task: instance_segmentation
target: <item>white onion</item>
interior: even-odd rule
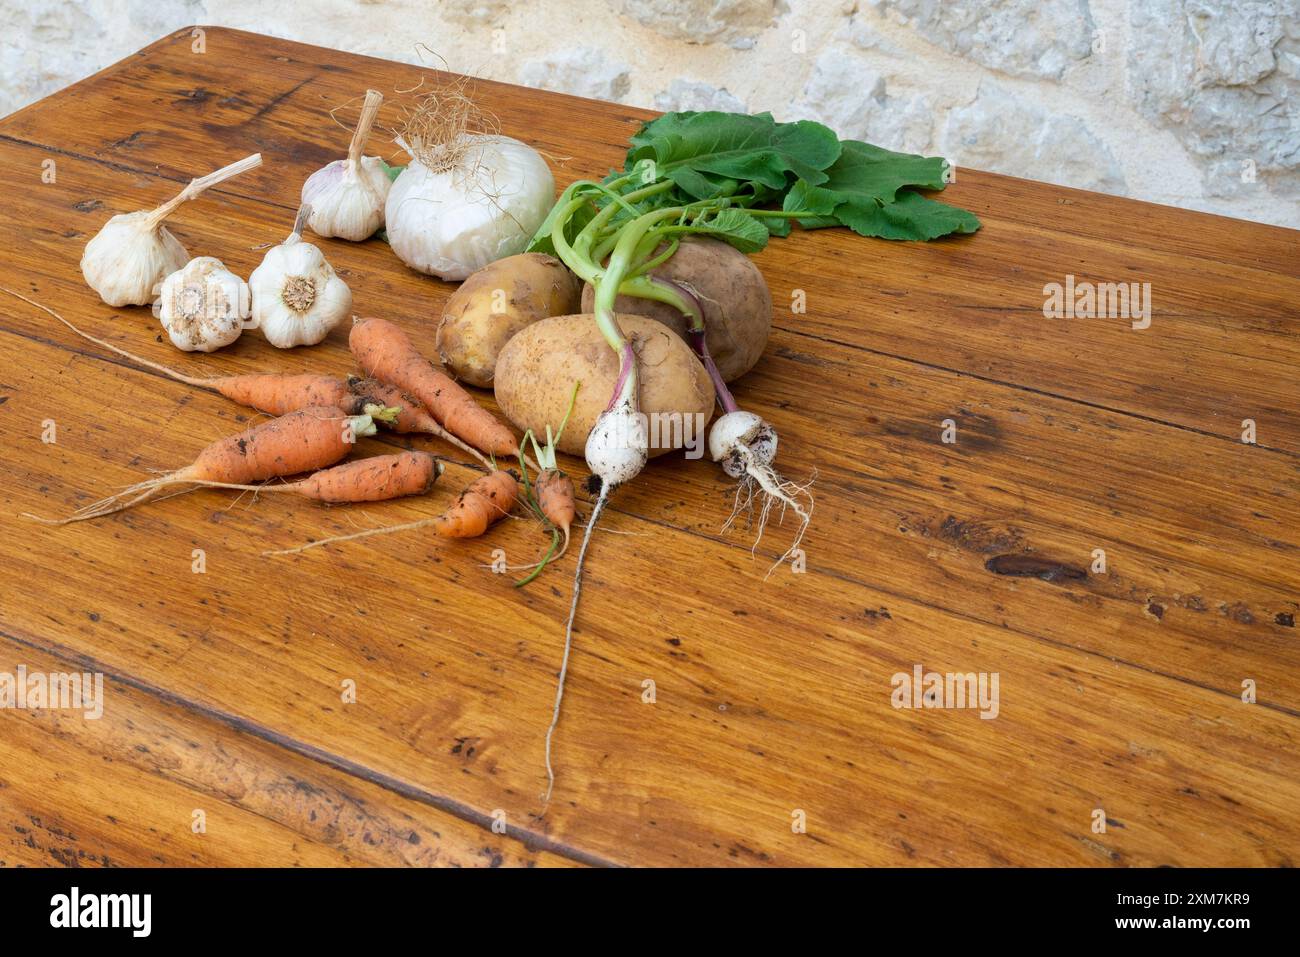
[[[457,148],[458,157],[452,169],[437,172],[415,158],[397,178],[389,192],[384,211],[388,242],[401,260],[413,269],[449,280],[460,280],[493,261],[522,252],[556,201],[553,176],[540,154],[525,144],[505,136],[467,134]]]

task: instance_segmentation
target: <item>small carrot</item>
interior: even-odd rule
[[[375,434],[375,427],[370,415],[348,416],[335,407],[313,406],[256,425],[236,435],[218,440],[202,450],[190,466],[130,487],[112,496],[77,510],[69,517],[53,520],[30,516],[56,525],[94,518],[120,511],[142,503],[161,489],[174,485],[213,482],[228,484],[247,484],[272,478],[315,471],[332,465],[349,454],[357,437]]]
[[[449,436],[417,399],[403,392],[396,387],[374,378],[364,378],[349,375],[346,384],[351,393],[362,401],[399,410],[389,425],[393,431],[400,433],[424,433]],[[450,436],[454,444],[463,445],[460,440]]]
[[[516,582],[516,587],[523,587],[538,577],[549,563],[562,557],[567,551],[570,541],[570,530],[576,516],[575,489],[569,476],[558,468],[556,448],[574,408],[581,383],[575,382],[569,406],[554,435],[549,422],[546,427],[547,443],[541,446],[532,431],[527,431],[521,443],[520,463],[526,500],[530,509],[541,518],[551,531],[551,544],[541,559],[530,566],[533,570],[524,578]],[[531,441],[539,466],[537,477],[530,485],[522,447]],[[563,547],[556,553],[561,531],[563,535]]]
[[[268,551],[263,555],[279,555],[294,554],[325,545],[383,534],[431,527],[437,536],[451,538],[467,538],[480,536],[493,524],[508,514],[515,504],[518,494],[518,482],[508,471],[495,470],[473,481],[442,515],[413,522],[327,538],[288,549]]]
[[[557,446],[572,414],[581,385],[580,381],[574,384],[570,404],[554,435],[548,422],[546,427],[547,441],[544,446],[539,444],[535,435],[530,431],[525,438],[531,441],[539,467],[539,472],[533,484],[533,490],[542,515],[553,527],[560,530],[564,537],[564,546],[560,554],[567,550],[570,538],[570,530],[576,516],[575,491],[571,478],[557,466]]]
[[[359,364],[368,375],[394,385],[418,399],[447,430],[487,454],[504,456],[517,454],[520,446],[510,429],[476,401],[466,390],[419,352],[404,331],[394,323],[384,319],[355,317],[349,339],[350,347]]]
[[[306,479],[292,483],[277,485],[255,484],[236,484],[205,481],[193,483],[202,486],[277,493],[291,493],[328,504],[385,501],[407,496],[427,494],[443,471],[441,464],[432,454],[415,451],[405,451],[400,453],[368,457],[316,472]]]
[[[563,533],[566,550],[569,542],[571,527],[576,518],[575,489],[571,479],[564,471],[545,469],[538,474],[533,483],[539,506],[547,520]]]
[[[4,287],[0,287],[5,292],[47,313],[84,339],[109,350],[141,366],[151,369],[182,383],[216,392],[240,404],[271,415],[280,416],[312,406],[335,406],[351,414],[361,413],[358,397],[349,389],[347,382],[337,377],[311,374],[292,375],[270,374],[254,374],[234,376],[194,377],[136,355],[114,344],[91,335],[78,327],[54,310],[19,293]]]
[[[480,536],[493,524],[511,511],[518,495],[518,486],[514,477],[507,471],[495,470],[475,480],[461,494],[453,505],[441,516],[431,521],[436,534],[443,537],[468,538]]]

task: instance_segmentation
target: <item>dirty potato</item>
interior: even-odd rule
[[[605,342],[591,314],[550,317],[528,326],[505,345],[497,362],[494,393],[501,408],[518,429],[545,437],[547,424],[557,430],[567,411],[575,383],[581,383],[573,412],[557,448],[574,455],[582,455],[588,435],[610,399],[619,370],[618,356]],[[620,326],[633,343],[639,361],[641,411],[647,415],[651,457],[681,447],[704,448],[704,427],[713,411],[715,396],[707,372],[686,343],[658,322],[638,315],[618,314]]]
[[[544,254],[527,253],[498,260],[472,274],[447,301],[437,329],[437,346],[443,365],[464,383],[481,387],[491,387],[498,354],[510,338],[530,324],[546,317],[573,313],[578,307],[579,282],[558,259]]]
[[[761,356],[770,334],[772,306],[771,295],[760,271],[750,258],[725,242],[709,238],[689,237],[682,241],[676,253],[650,274],[656,278],[687,283],[693,288],[703,307],[707,346],[724,380],[729,382],[747,373]],[[661,322],[685,339],[687,323],[685,317],[671,305],[628,296],[619,296],[615,306],[617,311],[643,315]],[[589,285],[583,290],[582,310],[591,311],[594,300],[594,290]]]

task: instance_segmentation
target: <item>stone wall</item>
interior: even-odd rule
[[[302,0],[281,4],[245,0],[0,0],[0,113],[7,113],[106,65],[173,29],[195,22],[225,25],[411,62],[420,62],[423,43],[461,72],[659,109],[769,110],[782,119],[808,117],[889,148],[943,154],[957,164],[1300,228],[1300,0],[769,0]]]

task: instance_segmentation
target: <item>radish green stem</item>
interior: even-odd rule
[[[682,284],[653,277],[643,277],[638,282],[624,284],[623,292],[662,302],[675,307],[688,318],[688,338],[693,349],[705,367],[714,386],[718,400],[725,413],[737,411],[738,406],[708,350],[702,307],[697,296]]]

